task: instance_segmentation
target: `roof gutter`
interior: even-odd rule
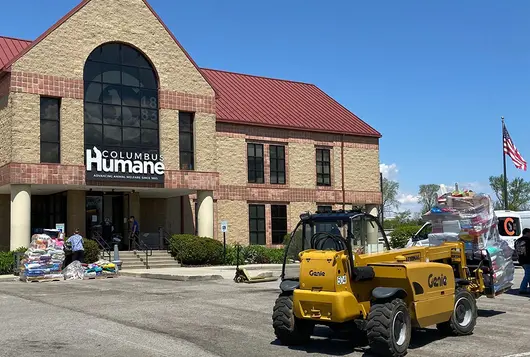
[[[310,128],[298,127],[294,126],[273,124],[261,123],[244,122],[240,120],[235,120],[227,119],[217,116],[216,117],[216,122],[218,123],[231,124],[245,126],[250,126],[279,129],[278,128],[291,130],[296,131],[301,131],[317,133],[333,134],[353,136],[358,137],[364,138],[368,137],[371,138],[380,139],[383,137],[378,131],[377,134],[355,133],[354,132],[345,134],[343,132],[331,130]]]
[[[341,136],[341,173],[342,201],[342,209],[345,210],[345,176],[344,157],[344,140],[345,136],[344,132]]]

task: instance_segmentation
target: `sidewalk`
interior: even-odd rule
[[[205,281],[212,280],[233,279],[235,275],[236,266],[213,266],[211,267],[184,267],[172,268],[150,269],[127,269],[120,271],[120,275],[125,276],[129,276],[145,278],[169,280],[190,281]],[[273,277],[279,277],[282,270],[282,264],[254,264],[250,265],[239,266],[249,271],[250,276],[256,276],[262,274],[272,274]]]
[[[0,275],[0,282],[5,282],[14,281],[19,279],[19,277],[12,274],[7,274],[9,275]]]
[[[231,280],[235,277],[236,266],[213,266],[209,267],[189,267],[146,269],[129,269],[119,271],[120,276],[125,276],[165,280],[190,281],[202,281],[221,280],[226,279]],[[252,277],[257,276],[262,274],[275,277],[280,277],[282,270],[282,264],[253,264],[251,265],[241,265],[240,268],[245,268]],[[11,274],[9,275],[0,275],[0,282],[17,281],[18,277]],[[297,267],[297,264],[291,264],[287,265]]]

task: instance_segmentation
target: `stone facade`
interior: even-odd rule
[[[62,77],[70,79],[82,79],[84,64],[90,53],[101,44],[108,42],[122,42],[130,44],[141,50],[152,62],[158,73],[161,89],[175,92],[209,96],[214,96],[214,91],[183,51],[179,47],[161,22],[142,0],[91,0],[12,65],[12,71]]]
[[[60,160],[62,165],[84,165],[84,146],[78,143],[84,143],[84,131],[78,129],[84,126],[83,115],[83,103],[81,100],[69,98],[64,98],[61,100],[60,121],[60,129],[61,155]]]
[[[330,205],[334,208],[381,204],[379,174],[379,144],[377,138],[371,138],[224,123],[216,117],[216,98],[214,89],[157,17],[143,0],[90,0],[70,17],[50,31],[43,39],[13,62],[9,72],[0,73],[0,188],[20,184],[35,188],[44,187],[48,189],[60,187],[68,191],[67,228],[79,228],[84,232],[86,223],[85,210],[85,190],[102,187],[102,191],[113,189],[131,192],[123,206],[139,219],[141,227],[150,232],[161,226],[170,233],[196,233],[196,193],[213,192],[214,237],[221,240],[220,221],[229,221],[228,241],[249,244],[249,204],[260,204],[265,206],[266,244],[272,245],[272,205],[287,205],[287,232],[295,227],[302,212],[316,210],[318,205]],[[86,59],[95,48],[107,42],[118,42],[131,45],[147,57],[157,73],[159,84],[159,127],[160,149],[166,169],[164,183],[86,182],[84,162],[84,93],[83,72]],[[60,118],[60,164],[40,164],[40,96],[61,97]],[[194,171],[184,171],[179,169],[179,111],[194,112]],[[264,184],[248,183],[247,143],[260,143],[264,145]],[[269,149],[272,144],[285,146],[286,184],[270,183]],[[317,186],[316,148],[330,148],[331,186]],[[0,224],[9,226],[9,194],[0,195]],[[146,189],[165,190],[166,197],[150,196]]]
[[[216,132],[218,169],[220,176],[220,189],[217,195],[220,220],[228,220],[231,232],[237,232],[236,236],[229,234],[229,240],[247,244],[249,235],[248,218],[248,204],[265,204],[267,234],[267,244],[271,246],[271,204],[287,205],[288,231],[295,228],[301,213],[307,211],[315,212],[318,205],[330,205],[334,209],[341,209],[344,200],[346,209],[351,209],[353,205],[381,204],[379,172],[379,149],[377,140],[349,136],[327,135],[305,132],[218,123]],[[266,181],[262,184],[248,183],[246,154],[248,143],[260,143],[264,145],[264,175]],[[270,184],[270,178],[269,145],[285,145],[286,184]],[[316,186],[316,148],[330,148],[331,186]],[[344,144],[344,151],[344,192],[342,186],[342,148]]]

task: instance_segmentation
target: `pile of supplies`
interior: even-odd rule
[[[113,276],[117,274],[116,265],[112,263],[105,260],[100,260],[92,264],[84,265],[84,277],[89,278],[103,276]]]
[[[436,246],[448,241],[464,241],[468,261],[479,261],[485,259],[491,262],[491,267],[487,268],[485,272],[491,268],[493,272],[493,282],[485,281],[487,285],[493,283],[495,294],[512,287],[515,269],[512,259],[513,250],[509,247],[508,243],[500,238],[498,230],[498,219],[495,214],[492,200],[487,194],[477,194],[472,191],[455,191],[443,195],[438,198],[438,205],[423,215],[423,219],[432,224],[432,233],[428,235],[430,245]],[[484,273],[485,280],[492,279]]]
[[[62,271],[63,265],[65,259],[63,235],[53,238],[46,234],[34,234],[31,238],[31,242],[29,248],[27,249],[21,262],[20,280],[26,281],[30,280],[63,279]]]
[[[117,276],[117,272],[116,265],[112,263],[105,260],[100,260],[96,262],[91,264],[83,264],[78,261],[75,261],[68,265],[64,270],[64,280],[89,279],[101,277],[112,277]]]

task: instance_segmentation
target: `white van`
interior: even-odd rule
[[[514,248],[514,244],[516,240],[522,236],[522,232],[524,228],[530,228],[530,211],[495,210],[495,214],[499,219],[498,227],[500,238],[506,241],[513,250]]]

